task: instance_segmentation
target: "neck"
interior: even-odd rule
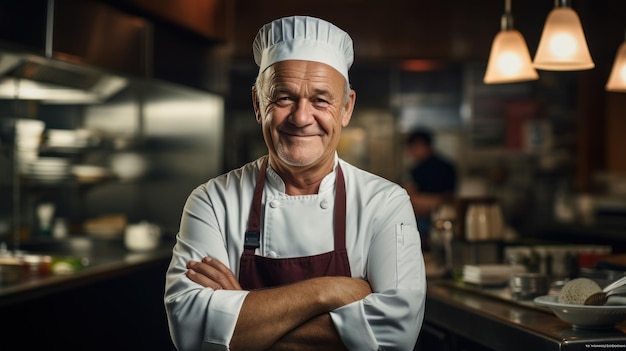
[[[334,155],[330,162],[325,162],[321,164],[306,166],[293,166],[287,165],[281,162],[276,162],[275,159],[270,156],[269,162],[271,166],[281,178],[285,184],[285,192],[289,195],[304,195],[317,194],[323,178],[332,172],[334,164]]]

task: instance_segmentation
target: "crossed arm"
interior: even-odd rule
[[[244,300],[230,344],[231,350],[308,350],[306,349],[346,350],[327,312],[362,299],[372,292],[368,283],[362,279],[345,277],[319,277],[284,286],[250,291]],[[200,262],[190,261],[187,266],[187,276],[193,281],[205,287],[209,287],[215,290],[242,290],[235,275],[223,264],[217,260],[206,257]]]

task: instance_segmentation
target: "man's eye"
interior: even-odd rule
[[[326,100],[322,99],[315,99],[314,101],[313,99],[313,104],[317,105],[315,106],[320,106],[320,107],[324,106],[328,106],[329,104],[330,103]]]
[[[293,100],[291,97],[287,96],[282,96],[284,97],[279,97],[275,99],[275,103],[282,105],[288,104],[294,101]]]

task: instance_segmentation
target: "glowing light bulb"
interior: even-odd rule
[[[577,43],[574,37],[567,33],[560,33],[555,35],[551,38],[549,46],[552,53],[556,56],[560,58],[568,58],[572,56],[576,53],[577,49]]]
[[[520,72],[522,65],[522,61],[518,55],[512,52],[505,52],[501,54],[498,60],[497,66],[499,71],[506,76],[514,76]]]
[[[620,72],[620,76],[623,82],[626,82],[626,65],[625,65],[621,67]]]

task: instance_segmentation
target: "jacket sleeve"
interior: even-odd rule
[[[205,256],[211,256],[226,264],[229,262],[224,238],[220,230],[212,204],[203,187],[199,187],[189,196],[183,211],[180,229],[167,273],[164,300],[172,339],[178,351],[191,350],[227,350],[239,312],[247,291],[217,290],[203,287],[186,277],[186,265],[189,260],[199,261]]]
[[[413,350],[423,321],[426,290],[425,272],[420,239],[413,211],[406,191],[398,187],[383,203],[376,207],[377,214],[372,216],[375,223],[367,228],[373,232],[366,234],[371,236],[370,244],[364,250],[365,262],[365,276],[374,292],[364,299],[339,308],[331,312],[331,317],[343,341],[350,350]]]

